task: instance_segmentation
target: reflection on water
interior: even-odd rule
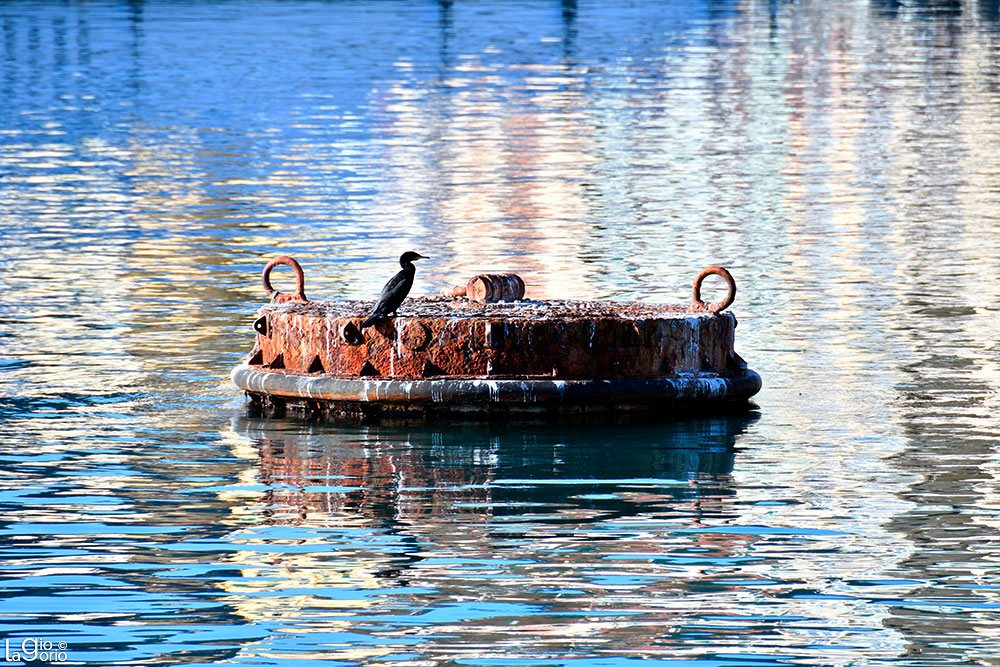
[[[992,664],[997,655],[997,413],[1000,408],[1000,113],[1000,11],[995,0],[839,3],[491,1],[282,2],[9,2],[0,9],[0,636],[67,640],[73,660],[95,664],[309,664],[310,660],[494,664],[506,658],[551,665],[609,658],[669,657],[711,664]],[[739,351],[765,379],[759,419],[688,422],[652,430],[350,429],[245,420],[227,372],[248,347],[250,318],[262,297],[255,277],[267,258],[281,253],[301,260],[313,298],[371,298],[411,247],[436,258],[420,271],[414,294],[431,294],[480,270],[518,270],[535,296],[683,301],[695,272],[707,264],[726,264],[738,278]]]
[[[234,609],[253,623],[282,622],[305,632],[330,632],[330,625],[362,635],[339,651],[328,647],[326,657],[347,659],[391,655],[393,638],[404,639],[439,659],[555,656],[566,651],[565,641],[602,647],[608,638],[595,641],[594,634],[621,625],[618,644],[640,647],[657,640],[658,631],[651,631],[687,586],[675,573],[718,567],[726,571],[747,560],[736,536],[701,529],[732,516],[730,481],[734,438],[749,422],[732,420],[695,422],[664,430],[467,429],[313,428],[291,424],[239,419],[232,429],[249,440],[241,449],[255,465],[239,483],[218,492],[236,497],[258,488],[237,508],[260,519],[225,539],[240,549],[227,561],[242,569],[243,579],[225,589],[235,594]],[[626,596],[631,602],[630,616],[651,614],[640,622],[621,623],[619,605]],[[282,649],[264,643],[251,650],[275,656]],[[713,582],[701,581],[705,592]]]

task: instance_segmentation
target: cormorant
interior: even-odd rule
[[[415,268],[413,261],[417,259],[428,259],[415,252],[409,251],[402,254],[399,260],[402,269],[386,283],[370,316],[359,326],[362,330],[381,318],[395,313],[408,294],[413,284],[415,273]]]

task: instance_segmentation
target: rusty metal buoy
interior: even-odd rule
[[[332,416],[487,417],[616,414],[659,416],[685,411],[743,405],[760,389],[760,379],[734,350],[736,318],[724,310],[733,304],[736,282],[726,269],[712,265],[699,273],[693,284],[691,306],[655,305],[631,302],[523,301],[524,281],[514,274],[479,274],[468,281],[460,294],[407,299],[395,316],[363,330],[358,327],[371,308],[371,301],[310,302],[305,298],[302,268],[290,257],[278,257],[267,264],[261,280],[272,301],[261,308],[255,325],[256,341],[247,361],[232,372],[233,381],[250,395],[252,402],[273,412],[304,407]],[[282,263],[294,270],[298,282],[294,294],[275,292],[268,279],[270,270]],[[701,284],[710,275],[722,276],[729,288],[724,300],[710,305],[701,301]]]

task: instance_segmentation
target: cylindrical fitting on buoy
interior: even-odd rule
[[[502,301],[515,301],[523,299],[525,291],[525,283],[517,274],[481,274],[470,279],[466,286],[466,297],[471,300],[482,303],[492,303]]]

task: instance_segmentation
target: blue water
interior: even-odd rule
[[[632,665],[653,660],[701,667],[795,665],[977,665],[1000,660],[1000,72],[1000,10],[995,0],[872,2],[308,1],[5,1],[0,6],[0,630],[0,664],[25,664],[10,653],[52,642],[51,663],[102,665]],[[482,271],[518,271],[533,298],[609,298],[682,304],[702,266],[726,265],[737,278],[737,348],[765,381],[749,415],[628,428],[337,426],[251,419],[227,372],[250,349],[262,264],[281,253],[300,260],[313,299],[371,299],[410,248],[434,258],[419,266],[414,295],[430,295]]]

